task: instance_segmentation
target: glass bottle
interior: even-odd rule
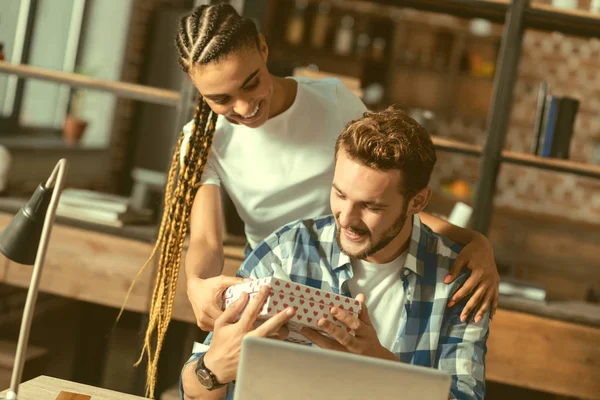
[[[356,56],[362,59],[363,58],[367,56],[367,52],[368,52],[371,41],[370,36],[366,33],[363,32],[358,35],[356,42]]]
[[[337,54],[342,55],[348,56],[352,53],[353,39],[354,18],[349,15],[345,15],[341,20],[341,24],[338,30],[336,37],[334,49]]]
[[[329,22],[331,6],[328,2],[324,2],[319,4],[315,18],[313,26],[312,37],[311,43],[314,48],[321,49],[325,47]]]
[[[552,0],[552,6],[563,9],[577,9],[578,7],[578,0]]]
[[[382,61],[384,58],[385,53],[386,41],[384,38],[380,37],[376,37],[373,41],[372,48],[372,56],[373,60],[378,61]]]
[[[295,7],[293,11],[290,19],[287,26],[286,37],[288,43],[293,46],[297,46],[301,44],[304,35],[305,21],[305,11],[308,4],[308,0],[295,0]]]

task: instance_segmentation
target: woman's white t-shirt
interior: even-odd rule
[[[250,128],[229,122],[224,117],[219,116],[209,158],[202,177],[202,184],[222,185],[230,197],[245,225],[245,231],[248,242],[253,247],[278,228],[297,219],[314,217],[330,214],[329,198],[334,169],[334,147],[336,139],[350,121],[360,118],[366,110],[365,105],[340,80],[333,78],[320,79],[294,78],[298,83],[295,101],[290,108],[258,128]],[[191,132],[191,121],[183,129],[185,136],[181,152],[183,155]]]

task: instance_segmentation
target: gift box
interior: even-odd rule
[[[320,319],[324,318],[345,328],[344,324],[334,319],[330,314],[331,307],[337,307],[356,317],[360,314],[361,305],[359,301],[352,298],[273,277],[267,277],[237,284],[228,288],[224,293],[224,308],[228,307],[239,298],[242,292],[248,293],[251,301],[258,293],[261,286],[268,284],[271,288],[269,295],[262,308],[257,320],[261,322],[292,306],[297,311],[288,325],[289,333],[288,341],[306,344],[311,343],[300,334],[301,327],[308,327],[324,333],[316,324]]]

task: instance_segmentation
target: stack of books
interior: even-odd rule
[[[69,188],[63,190],[57,209],[57,216],[75,220],[110,226],[119,227],[130,224],[140,224],[152,222],[153,216],[153,211],[148,209],[144,210],[133,209],[130,205],[128,197],[82,189],[78,189]]]
[[[549,157],[565,159],[569,159],[569,149],[575,120],[579,107],[579,101],[573,98],[550,95],[548,82],[543,81],[540,86],[533,134],[534,138],[531,150],[532,154],[544,157]]]

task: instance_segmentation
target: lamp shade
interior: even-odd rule
[[[0,235],[0,250],[7,258],[20,264],[33,265],[35,260],[45,217],[51,197],[53,189],[48,189],[40,184],[26,205],[22,207],[9,224]]]

